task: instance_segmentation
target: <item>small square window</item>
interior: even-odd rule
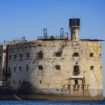
[[[90,70],[93,70],[94,68],[94,66],[90,66]]]
[[[93,57],[95,55],[92,53],[90,53],[90,57]]]
[[[43,70],[43,66],[41,65],[39,65],[38,68],[39,70]]]
[[[57,70],[61,70],[61,69],[60,65],[55,65],[55,69]]]

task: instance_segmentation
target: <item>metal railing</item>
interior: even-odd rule
[[[62,36],[55,36],[51,35],[53,36],[45,36],[47,37],[41,36],[37,36],[37,40],[61,40],[65,39],[65,36],[61,37]]]

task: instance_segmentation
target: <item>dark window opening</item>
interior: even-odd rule
[[[79,57],[79,53],[75,53],[74,52],[73,57]]]
[[[22,59],[22,54],[18,54],[20,55],[20,59]]]
[[[99,54],[100,56],[101,58],[101,53]]]
[[[57,57],[61,57],[61,52],[56,52],[55,55]]]
[[[21,70],[21,65],[19,68],[20,72]]]
[[[42,50],[38,52],[37,55],[38,58],[41,59],[43,58],[43,51]]]
[[[39,43],[38,46],[43,46],[43,45]]]
[[[61,69],[60,65],[55,65],[56,70],[61,70]]]
[[[8,71],[9,73],[11,70],[9,66]]]
[[[9,60],[11,60],[11,55],[9,55]]]
[[[39,70],[43,70],[43,66],[41,65],[39,65],[38,68]]]
[[[93,57],[95,55],[92,53],[90,53],[90,57]]]
[[[28,72],[29,68],[28,63],[26,66],[26,69]]]
[[[30,54],[28,52],[26,55],[27,60],[28,59],[30,58]]]
[[[15,60],[17,56],[15,54],[14,56],[14,60]]]
[[[90,66],[90,70],[93,70],[94,68],[94,66]]]
[[[78,62],[75,63],[78,64]]]
[[[78,85],[78,79],[75,79],[75,85]]]
[[[79,66],[77,65],[75,65],[74,68],[73,75],[76,76],[80,74]]]
[[[14,67],[14,71],[16,71],[16,67]]]
[[[42,83],[41,79],[40,81],[40,85]]]
[[[100,69],[102,69],[102,66],[100,66]]]

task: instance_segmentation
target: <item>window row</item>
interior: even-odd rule
[[[61,70],[61,66],[59,65],[55,65],[55,69],[57,70]],[[39,65],[38,68],[38,70],[43,70],[43,66],[41,65]]]
[[[13,60],[16,60],[19,56],[19,59],[22,59],[24,55],[21,53],[18,55],[14,54],[13,56]],[[25,56],[27,60],[28,59],[30,58],[30,54],[28,53],[27,52]],[[11,60],[12,58],[11,54],[10,56],[9,54],[8,59]]]
[[[80,73],[80,70],[78,65],[75,65],[74,68],[74,73],[72,74],[77,75]],[[55,65],[55,69],[57,70],[61,70],[61,66],[59,65]],[[43,70],[43,66],[42,65],[38,65],[38,70]],[[30,66],[26,65],[26,71],[29,71],[29,67]],[[19,71],[22,71],[22,67],[20,65],[18,68]],[[90,70],[94,70],[94,66],[90,66]],[[14,68],[14,72],[16,72],[17,68],[15,66]],[[8,69],[8,72],[12,71],[11,70],[10,66]],[[100,70],[102,67],[103,66],[100,66]]]
[[[14,86],[16,83],[17,82],[20,84],[22,83],[22,80],[16,81],[14,79],[13,82]]]
[[[29,67],[27,63],[26,67],[26,71],[29,71]],[[18,68],[19,71],[22,71],[22,67],[20,65]],[[14,72],[16,72],[17,68],[15,66],[14,68]],[[11,70],[10,66],[8,69],[8,72],[12,71]]]
[[[41,50],[36,54],[38,55],[36,55],[38,59],[43,59],[43,51]],[[20,60],[21,59],[22,59],[24,55],[23,54],[15,55],[17,54],[13,55],[13,58],[15,61],[19,55]],[[80,56],[78,52],[74,52],[76,53],[73,53],[72,57],[79,57]],[[55,55],[57,57],[61,57],[62,55],[62,53],[60,52],[56,52]],[[29,59],[30,58],[30,54],[28,53],[26,53],[26,59]],[[94,57],[94,53],[90,53],[90,57]],[[9,56],[9,60],[11,60],[12,56],[10,54]],[[1,57],[0,55],[0,59],[1,61]],[[102,55],[100,54],[99,54],[100,56]]]

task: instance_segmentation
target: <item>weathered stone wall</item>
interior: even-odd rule
[[[13,45],[8,45],[8,69],[11,73],[11,77],[8,77],[8,81],[11,87],[15,89],[19,88],[23,82],[30,82],[35,89],[40,92],[48,94],[53,94],[74,95],[84,95],[82,94],[94,96],[101,95],[102,95],[102,88],[103,90],[102,83],[102,71],[101,46],[99,42],[95,41],[72,41],[58,40],[55,40],[51,41],[37,41],[22,43],[15,44]],[[74,73],[74,68],[75,68],[79,69],[75,72]]]

